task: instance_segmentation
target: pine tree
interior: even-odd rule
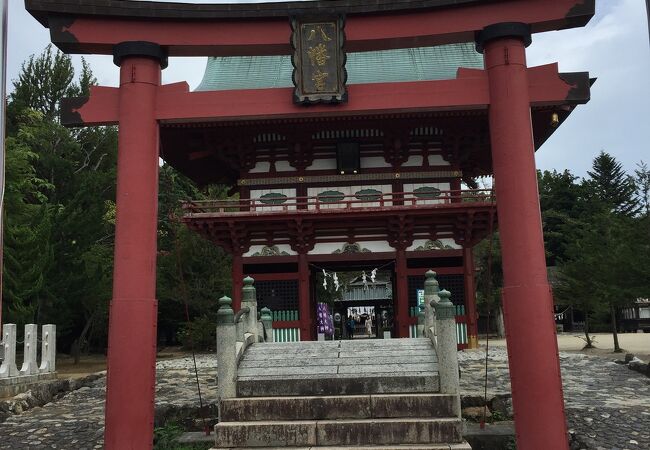
[[[602,150],[594,160],[591,171],[587,171],[590,178],[585,182],[591,192],[590,201],[593,207],[600,207],[613,212],[631,217],[635,215],[639,212],[640,208],[639,202],[636,196],[636,187],[634,178],[624,172],[621,164],[613,157]]]
[[[637,194],[638,200],[642,207],[642,214],[647,217],[650,216],[650,169],[647,164],[641,161],[637,164],[637,168],[635,171],[635,180],[637,188]]]
[[[58,51],[54,52],[50,43],[39,56],[32,55],[27,62],[22,64],[18,80],[14,82],[14,90],[10,95],[10,101],[22,108],[29,108],[41,112],[47,120],[57,120],[60,100],[65,97],[77,96],[81,93],[81,89],[74,81],[74,70],[70,57]]]
[[[73,341],[83,344],[88,334],[96,330],[98,341],[105,340],[106,306],[110,300],[111,290],[113,226],[108,215],[114,196],[117,133],[114,127],[100,127],[84,130],[70,130],[61,126],[57,117],[61,97],[85,94],[95,80],[87,64],[83,63],[80,78],[75,82],[75,73],[69,57],[48,47],[41,55],[31,57],[23,66],[10,97],[8,108],[7,173],[7,197],[6,208],[4,290],[7,320],[21,322],[25,320],[56,323],[60,346],[67,349]]]
[[[546,253],[548,266],[555,266],[561,260],[566,258],[566,250],[569,244],[570,235],[567,231],[581,216],[586,208],[583,190],[577,182],[577,177],[567,170],[561,172],[553,171],[538,172],[538,183]]]

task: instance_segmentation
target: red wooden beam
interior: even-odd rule
[[[299,275],[296,271],[295,273],[265,273],[249,274],[256,282],[263,281],[268,281],[291,280],[299,280]],[[275,263],[276,261],[275,257],[270,257],[266,256],[267,260],[267,264],[269,262]]]
[[[159,89],[156,110],[158,121],[176,123],[199,121],[251,120],[341,116],[360,116],[408,112],[486,109],[490,102],[486,74],[481,70],[459,69],[457,79],[446,80],[388,83],[376,83],[349,85],[349,103],[337,105],[315,105],[308,107],[294,104],[292,100],[292,88],[280,88],[190,92],[187,83],[179,83],[163,86]],[[529,95],[531,106],[558,105],[585,103],[589,100],[589,78],[587,73],[559,74],[555,63],[529,69]],[[63,104],[62,123],[73,126],[117,124],[117,88],[92,87],[89,99],[69,99]]]
[[[435,271],[439,275],[462,275],[463,271],[462,267],[440,267],[436,266],[435,262],[432,262],[432,268],[413,268],[407,269],[407,275],[412,276],[424,276],[427,271],[431,269]]]
[[[291,54],[290,40],[289,9],[275,11],[258,9],[257,13],[238,13],[238,6],[232,4],[230,14],[206,10],[201,15],[199,9],[206,5],[183,5],[176,13],[160,14],[165,4],[145,1],[140,5],[130,2],[128,14],[123,11],[127,2],[94,0],[89,2],[52,0],[25,0],[27,10],[50,29],[52,42],[67,53],[111,54],[113,45],[126,41],[150,41],[165,47],[171,56],[222,56]],[[493,23],[506,22],[521,22],[531,24],[534,33],[586,25],[595,12],[594,0],[505,0],[501,1],[465,2],[463,9],[451,4],[434,7],[434,2],[401,2],[404,6],[378,5],[355,11],[350,2],[310,2],[303,4],[301,13],[346,13],[346,49],[353,52],[436,45],[457,42],[472,42],[476,32]]]

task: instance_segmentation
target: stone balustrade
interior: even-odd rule
[[[436,304],[440,300],[438,296],[439,290],[439,284],[436,278],[436,273],[430,270],[425,273],[424,300],[425,312],[425,324],[424,328],[425,336],[431,338],[435,333],[435,313],[432,305]]]
[[[450,300],[451,294],[448,290],[439,290],[439,284],[436,278],[436,272],[428,271],[425,275],[424,335],[431,339],[437,355],[438,360],[440,387],[440,392],[444,394],[459,394],[459,368],[455,320],[456,308]],[[460,400],[455,406],[456,412],[460,415]]]
[[[263,308],[260,312],[260,319],[258,320],[256,291],[253,278],[247,277],[243,279],[242,300],[242,308],[236,313],[232,310],[232,299],[226,296],[220,298],[217,314],[216,341],[217,351],[218,393],[220,399],[236,398],[236,381],[237,367],[246,348],[256,342],[273,342],[272,314],[268,308]]]
[[[38,365],[38,326],[34,324],[27,324],[24,329],[22,365],[19,370],[16,363],[17,329],[16,324],[4,324],[2,332],[2,344],[4,355],[0,369],[0,397],[15,395],[28,389],[30,385],[39,381],[56,377],[56,326],[51,324],[42,326],[41,341],[41,356],[40,365]]]

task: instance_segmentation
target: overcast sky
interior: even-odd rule
[[[628,172],[632,172],[640,159],[650,163],[650,50],[644,0],[597,0],[597,14],[585,28],[533,35],[533,43],[528,50],[528,62],[530,66],[559,62],[561,72],[586,71],[599,79],[592,88],[591,101],[586,105],[578,107],[537,153],[537,164],[540,169],[570,170],[583,177],[600,149],[611,153],[622,163]],[[39,54],[49,42],[49,33],[25,11],[23,0],[9,0],[8,73],[9,87],[20,71],[21,63],[32,54]],[[163,83],[186,80],[193,89],[201,80],[205,65],[205,58],[173,58],[163,74]],[[116,86],[118,78],[118,69],[113,65],[111,56],[89,56],[88,60],[100,84]],[[197,0],[191,3],[217,3]],[[73,57],[77,63],[80,57]]]

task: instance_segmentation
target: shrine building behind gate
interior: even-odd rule
[[[469,190],[462,180],[473,186],[475,177],[490,174],[487,126],[482,115],[472,111],[451,111],[434,113],[382,114],[354,118],[343,115],[319,119],[262,120],[245,123],[203,123],[163,126],[161,157],[200,184],[224,182],[239,201],[194,202],[187,205],[186,223],[228,251],[233,256],[233,280],[240,281],[245,274],[255,278],[260,303],[274,311],[276,333],[283,340],[312,340],[316,338],[316,274],[323,270],[368,272],[380,266],[392,272],[392,289],[393,337],[414,337],[417,320],[417,291],[423,288],[424,274],[429,268],[438,272],[441,285],[452,292],[452,300],[456,304],[459,348],[477,345],[474,269],[472,247],[487,234],[495,217],[495,205],[489,191]],[[444,46],[352,53],[346,63],[348,84],[454,79],[459,68],[481,69],[484,61],[471,42]],[[291,87],[293,67],[289,56],[211,57],[198,91]],[[240,285],[232,289],[237,303]]]

